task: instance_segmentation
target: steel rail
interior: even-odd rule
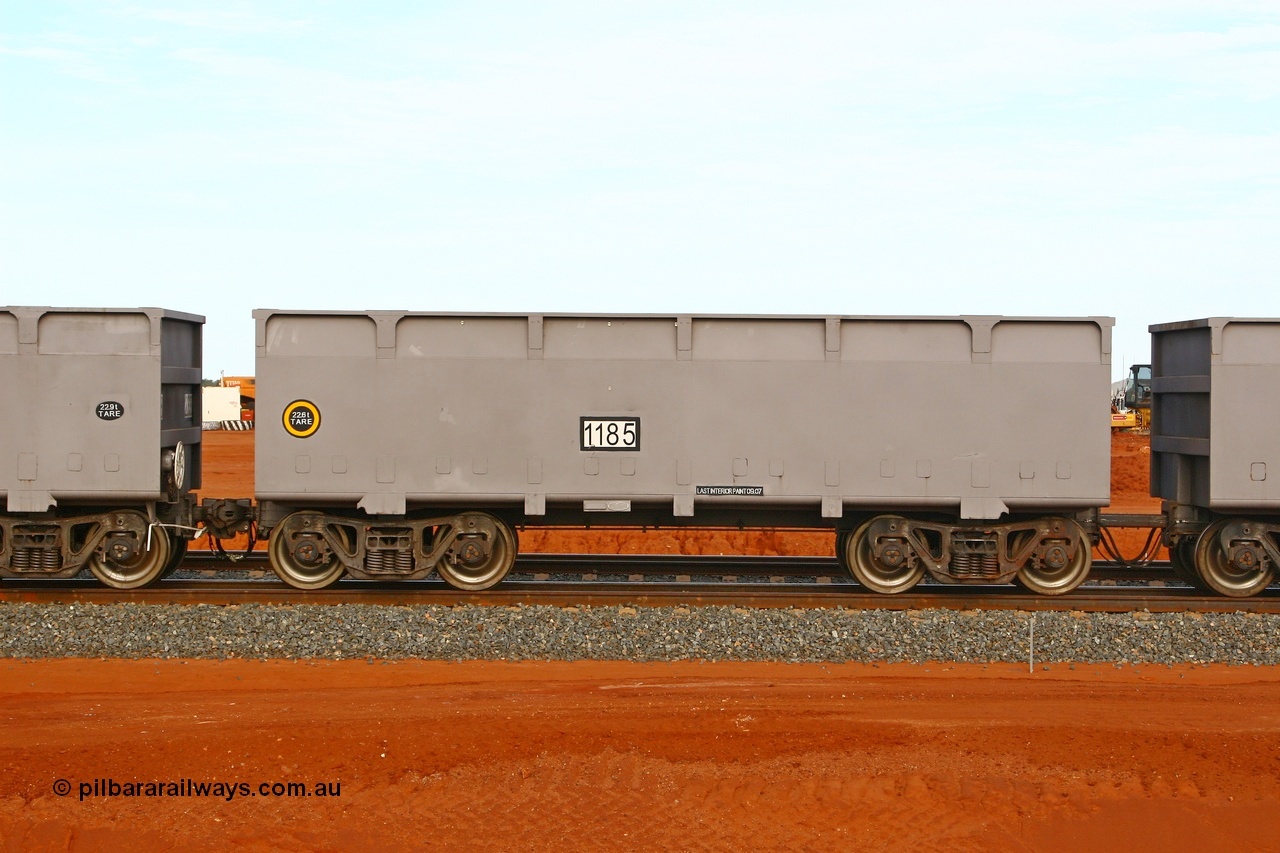
[[[868,592],[858,587],[797,583],[746,584],[736,583],[582,582],[508,581],[497,589],[477,593],[456,590],[439,581],[393,582],[342,581],[325,590],[301,591],[276,582],[233,580],[166,580],[142,590],[123,591],[103,587],[94,580],[76,579],[69,581],[6,581],[0,585],[0,601],[32,603],[82,603],[103,604],[136,603],[197,605],[269,604],[287,606],[307,604],[548,606],[732,606],[758,608],[823,608],[909,610],[921,609],[1122,612],[1223,612],[1280,613],[1280,588],[1246,600],[1206,595],[1185,587],[1150,587],[1084,586],[1062,597],[1032,595],[1013,587],[924,585],[906,593],[888,596]]]
[[[795,556],[588,554],[528,553],[519,555],[512,572],[539,574],[620,574],[646,576],[732,577],[848,577],[836,557]],[[1142,566],[1130,567],[1114,561],[1095,560],[1090,577],[1093,581],[1106,580],[1166,579],[1174,576],[1167,561],[1154,561]],[[256,552],[246,557],[227,559],[211,554],[187,554],[181,568],[197,571],[239,572],[257,570],[271,572],[264,553]]]

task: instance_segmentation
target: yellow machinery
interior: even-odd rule
[[[256,402],[256,384],[254,376],[222,376],[222,387],[238,387],[240,391],[242,419],[247,420],[252,420]]]
[[[1113,405],[1111,413],[1111,425],[1112,429],[1133,429],[1137,428],[1137,412],[1132,410],[1122,411]]]
[[[1131,366],[1122,390],[1117,394],[1112,406],[1111,424],[1113,428],[1149,430],[1151,423],[1151,402],[1152,398],[1151,379],[1151,364],[1137,364]]]

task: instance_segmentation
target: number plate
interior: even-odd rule
[[[580,417],[580,434],[581,451],[638,451],[640,447],[640,419],[631,417],[616,418]]]

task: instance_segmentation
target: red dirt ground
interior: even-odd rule
[[[190,849],[695,850],[1271,850],[1280,834],[1280,675],[1276,668],[1113,666],[920,665],[562,662],[519,663],[52,660],[0,662],[0,839],[4,850]],[[126,783],[166,782],[339,784],[331,797],[102,797],[91,794],[95,779]],[[240,495],[253,465],[227,451],[244,433],[208,433],[206,494]],[[1116,443],[1116,509],[1145,512],[1158,507],[1133,490],[1145,481],[1143,439],[1121,436]],[[762,552],[798,547],[780,534],[756,534]],[[723,546],[671,539],[684,552]],[[54,793],[58,779],[69,783],[69,795]]]
[[[143,661],[0,662],[0,836],[5,850],[615,850],[1271,850],[1280,831],[1280,674],[1273,669],[1058,666],[1029,673],[1025,666],[538,663]],[[134,784],[188,780],[250,785],[238,796],[94,797],[94,779]],[[330,797],[287,798],[255,796],[261,783],[326,783]],[[66,797],[53,793],[60,778],[70,784]]]

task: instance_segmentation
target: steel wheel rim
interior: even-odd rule
[[[1178,540],[1176,544],[1168,549],[1171,567],[1178,579],[1197,589],[1207,589],[1206,585],[1196,569],[1195,562],[1196,539],[1185,537]]]
[[[915,567],[905,566],[899,569],[888,569],[877,564],[873,556],[867,530],[878,518],[873,518],[866,521],[844,539],[844,561],[848,570],[859,584],[875,592],[885,594],[898,594],[913,588],[923,577],[925,570],[923,564],[918,559]]]
[[[289,538],[286,534],[301,518],[312,517],[318,519],[322,517],[320,513],[307,512],[290,515],[280,524],[269,538],[268,557],[273,570],[283,582],[298,589],[320,589],[336,583],[345,573],[345,567],[336,555],[331,555],[328,561],[313,567],[304,565],[294,559],[289,547]]]
[[[1020,584],[1029,590],[1042,595],[1061,595],[1076,589],[1087,577],[1092,565],[1092,548],[1083,530],[1076,522],[1067,520],[1066,523],[1071,536],[1075,541],[1077,550],[1075,558],[1060,569],[1046,569],[1025,565],[1018,571],[1017,579]]]
[[[137,589],[153,583],[162,576],[170,558],[170,538],[162,527],[156,526],[150,529],[150,547],[142,551],[133,559],[126,561],[117,561],[96,552],[89,559],[90,572],[103,584],[118,589]],[[138,512],[123,513],[136,517],[144,527],[150,523]],[[146,547],[148,537],[144,533],[141,544]]]
[[[1219,540],[1219,536],[1230,520],[1223,519],[1212,524],[1201,533],[1195,548],[1195,568],[1201,579],[1211,590],[1226,596],[1240,598],[1252,596],[1265,589],[1270,583],[1274,574],[1274,567],[1242,571],[1231,565]]]
[[[491,547],[491,552],[488,559],[479,566],[467,566],[454,561],[447,552],[437,564],[437,572],[444,581],[454,588],[472,591],[488,589],[498,584],[507,574],[514,564],[518,549],[514,533],[504,522],[492,517],[487,517],[498,533]]]
[[[161,574],[162,579],[170,576],[177,570],[185,558],[189,548],[189,540],[175,536],[170,538],[170,555]]]

